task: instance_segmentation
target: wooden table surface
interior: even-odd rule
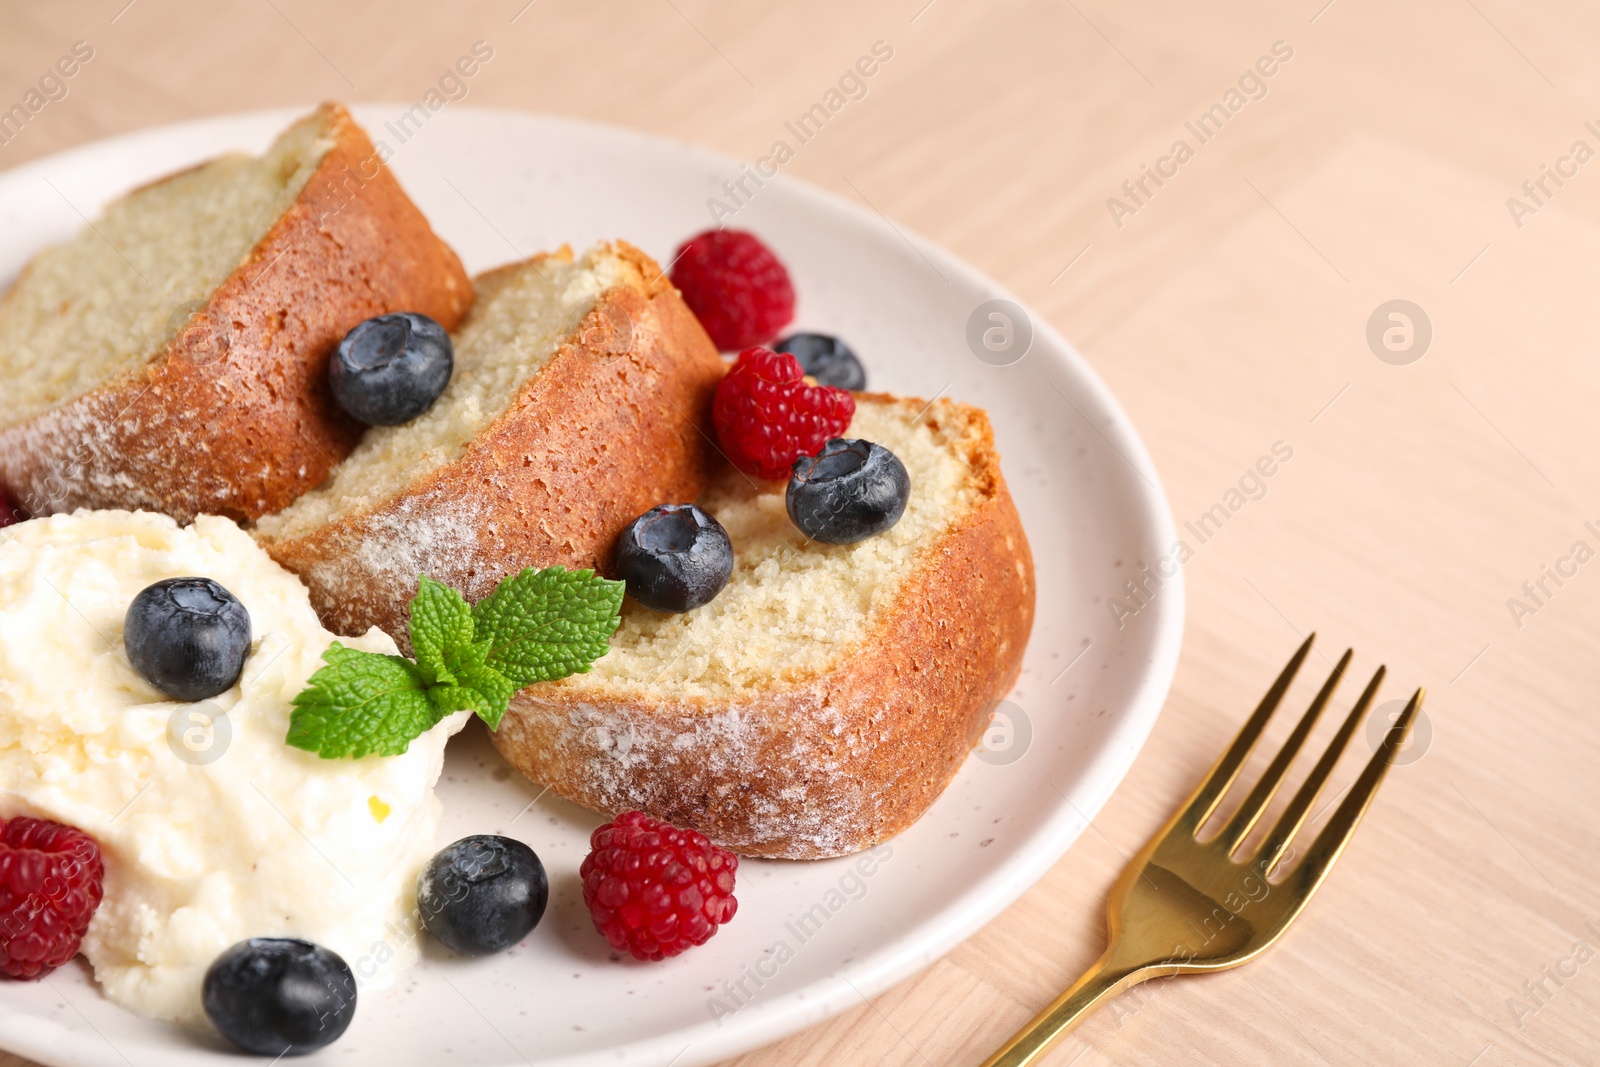
[[[1429,1064],[1485,1066],[1600,1063],[1600,766],[1596,625],[1600,620],[1600,368],[1594,333],[1600,226],[1600,143],[1600,12],[1591,5],[1468,0],[1163,3],[919,0],[755,4],[721,0],[501,0],[493,3],[319,4],[311,0],[127,1],[45,4],[0,2],[0,106],[18,101],[80,39],[95,51],[67,88],[0,150],[0,169],[112,134],[199,116],[321,100],[417,99],[474,40],[490,41],[498,58],[471,84],[471,103],[566,114],[639,128],[753,159],[877,40],[894,48],[893,62],[786,172],[871,204],[996,276],[1074,341],[1121,398],[1151,449],[1181,527],[1221,503],[1231,516],[1190,562],[1187,636],[1169,704],[1127,780],[1067,857],[998,920],[919,976],[831,1021],[735,1061],[741,1066],[973,1064],[1058,992],[1101,950],[1103,897],[1121,866],[1194,783],[1305,631],[1318,629],[1326,651],[1355,645],[1359,671],[1388,662],[1391,698],[1426,684],[1431,741],[1417,740],[1312,908],[1273,953],[1241,971],[1150,986],[1090,1020],[1050,1064]],[[1369,344],[1369,319],[1390,300],[1411,301],[1411,342],[1401,332]],[[1294,453],[1270,481],[1240,481],[1280,441]]]

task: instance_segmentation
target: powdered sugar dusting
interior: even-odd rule
[[[415,593],[420,573],[460,586],[455,568],[477,557],[484,507],[473,499],[436,493],[401,498],[389,506],[349,518],[325,530],[327,542],[300,571],[326,624],[340,633],[361,633],[372,622],[364,606],[374,604],[405,606]],[[403,647],[407,644],[402,611],[381,623]],[[270,553],[274,547],[270,539],[264,539]]]
[[[428,504],[415,498],[402,498],[396,507],[376,511],[364,524],[364,535],[355,554],[355,562],[377,585],[414,584],[418,575],[437,568],[441,561],[471,557],[477,552],[482,508],[470,499],[455,498]]]
[[[270,466],[257,471],[237,470],[235,482],[205,477],[183,458],[210,454],[215,437],[215,412],[165,412],[165,390],[134,380],[127,389],[108,394],[92,394],[0,433],[0,479],[31,514],[46,515],[86,508],[145,508],[186,520],[200,513],[232,513],[244,509],[276,473]]]
[[[557,784],[557,791],[610,814],[633,809],[678,812],[687,796],[717,825],[700,824],[719,844],[736,850],[805,858],[848,854],[868,845],[895,786],[850,773],[890,731],[895,701],[859,701],[843,706],[812,692],[793,715],[774,716],[768,708],[742,703],[704,707],[690,702],[648,707],[626,702],[584,702],[565,705],[539,699],[539,686],[519,694],[504,730],[524,730],[542,746],[541,761],[575,771],[576,782]],[[715,813],[737,811],[736,818],[721,822]],[[737,823],[741,831],[718,830]]]

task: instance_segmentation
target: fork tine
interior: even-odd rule
[[[1260,849],[1259,856],[1265,861],[1260,870],[1269,874],[1287,850],[1289,844],[1308,815],[1317,796],[1325,785],[1351,738],[1365,719],[1369,708],[1386,674],[1386,668],[1380,665],[1326,750],[1280,817]]]
[[[1312,632],[1297,650],[1228,749],[1218,760],[1174,822],[1174,828],[1183,827],[1192,835],[1207,821],[1232,783],[1310,651],[1316,635]]]
[[[1402,713],[1388,731],[1383,742],[1368,763],[1326,827],[1319,833],[1303,861],[1290,875],[1308,898],[1315,891],[1345,847],[1368,808],[1389,768],[1394,754],[1405,744],[1425,694],[1419,687]]]
[[[1289,769],[1343,677],[1353,657],[1353,649],[1347,649],[1279,752],[1220,835],[1230,853],[1239,848],[1264,813],[1286,776]]]

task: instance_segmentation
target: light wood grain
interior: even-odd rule
[[[1319,629],[1329,654],[1354,644],[1360,669],[1390,664],[1390,697],[1425,683],[1433,740],[1422,758],[1398,769],[1322,894],[1281,946],[1256,965],[1215,977],[1158,983],[1088,1022],[1050,1061],[1057,1064],[1585,1064],[1600,1062],[1600,963],[1591,962],[1520,1021],[1509,1008],[1600,919],[1598,562],[1579,570],[1518,625],[1506,602],[1600,524],[1600,376],[1593,312],[1600,244],[1600,161],[1586,165],[1518,228],[1505,203],[1580,138],[1600,147],[1583,122],[1600,116],[1600,16],[1591,5],[1449,0],[1205,4],[948,0],[761,5],[707,0],[559,1],[476,4],[313,4],[309,0],[32,4],[0,2],[0,103],[10,104],[78,38],[97,50],[70,90],[0,151],[0,168],[113,133],[208,114],[319,100],[415,98],[475,39],[491,40],[499,57],[474,84],[471,102],[621,122],[753,159],[875,39],[892,43],[895,60],[788,172],[872,204],[991,272],[1073,339],[1121,397],[1151,448],[1180,524],[1208,510],[1278,440],[1295,455],[1190,563],[1186,645],[1168,708],[1126,782],[1073,851],[999,920],[917,977],[832,1021],[737,1060],[738,1066],[974,1064],[1100,952],[1103,895],[1124,861],[1187,791],[1305,630]],[[1105,204],[1280,39],[1295,51],[1253,100],[1119,228]],[[1433,347],[1410,367],[1380,363],[1363,338],[1369,314],[1393,297],[1416,301],[1433,322]]]

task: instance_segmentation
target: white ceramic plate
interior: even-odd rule
[[[407,1064],[694,1067],[768,1043],[861,1002],[948,952],[1014,900],[1058,859],[1110,796],[1149,733],[1171,682],[1181,636],[1184,591],[1178,574],[1120,627],[1107,605],[1144,563],[1156,564],[1175,542],[1168,508],[1145,449],[1105,386],[1044,320],[1015,308],[1011,349],[980,361],[967,339],[979,305],[1008,295],[968,266],[867,209],[779,176],[759,190],[728,224],[758,232],[789,265],[799,293],[798,326],[842,335],[864,356],[873,389],[956,398],[988,408],[1037,564],[1039,608],[1020,683],[1003,709],[1013,721],[962,772],[929,814],[863,869],[857,858],[811,863],[745,861],[738,877],[739,916],[704,947],[658,965],[617,960],[587,922],[576,874],[597,816],[546,796],[508,770],[476,728],[453,743],[442,788],[445,842],[470,833],[511,833],[540,854],[553,882],[549,914],[523,947],[491,960],[461,961],[430,950],[386,990],[363,992],[356,1021],[341,1041],[305,1062]],[[413,198],[474,272],[551,247],[622,236],[666,263],[681,240],[711,224],[707,200],[742,172],[737,161],[616,128],[450,105],[401,142],[398,105],[355,109]],[[0,282],[8,281],[39,246],[67,237],[114,194],[227,149],[261,150],[297,113],[284,111],[200,121],[108,140],[0,173]],[[219,1040],[143,1020],[105,1001],[81,960],[40,983],[0,983],[0,1047],[48,1064],[105,1067],[238,1063]],[[1004,346],[1005,322],[978,316],[992,344]]]

